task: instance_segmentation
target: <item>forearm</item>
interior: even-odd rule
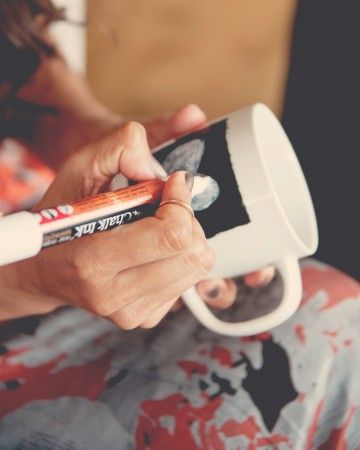
[[[31,280],[33,277],[30,260],[21,262],[0,267],[0,321],[9,320],[24,316],[39,314],[44,314],[52,311],[63,304],[61,301],[55,298],[43,294],[32,288]]]
[[[85,79],[80,75],[71,71],[64,60],[60,57],[51,57],[43,60],[40,66],[29,81],[19,92],[19,97],[27,101],[54,107],[61,111],[78,117],[99,119],[100,118],[118,120],[119,116],[111,111],[97,99]]]

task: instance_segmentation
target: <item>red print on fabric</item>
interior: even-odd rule
[[[349,299],[356,300],[360,300],[360,286],[358,282],[350,277],[335,269],[327,266],[325,267],[320,267],[311,266],[302,268],[302,275],[304,295],[302,301],[302,306],[308,303],[319,291],[319,286],[326,287],[326,301],[319,311],[327,310]]]
[[[315,449],[314,443],[314,439],[319,426],[319,422],[321,413],[323,408],[323,401],[320,401],[315,411],[315,413],[313,419],[309,428],[307,437],[306,442],[305,450],[311,450]]]
[[[221,431],[224,435],[228,437],[241,436],[246,436],[249,440],[253,441],[256,437],[257,433],[260,431],[260,427],[256,423],[255,417],[249,416],[246,420],[242,422],[238,422],[234,420],[229,420],[221,427]]]
[[[339,330],[324,330],[322,333],[325,337],[327,340],[334,355],[338,353],[341,348],[348,348],[350,347],[352,343],[352,339],[345,339],[345,340],[341,338],[341,329],[337,329]]]
[[[196,375],[198,379],[198,393],[192,392],[191,401],[184,395],[180,393],[174,393],[162,399],[150,399],[142,402],[135,433],[136,446],[137,450],[211,450],[226,450],[230,441],[237,445],[242,444],[246,450],[259,450],[270,447],[276,450],[280,444],[286,444],[282,448],[291,448],[291,444],[287,437],[273,432],[270,428],[262,423],[257,423],[256,416],[250,416],[241,421],[230,419],[224,422],[218,419],[223,415],[222,407],[227,396],[234,396],[238,390],[223,373],[219,372],[222,368],[234,370],[240,365],[246,364],[247,377],[242,382],[244,390],[251,389],[251,378],[258,375],[259,370],[253,375],[253,369],[247,358],[243,355],[241,360],[234,363],[230,350],[223,346],[214,345],[209,351],[202,351],[202,355],[207,354],[211,361],[210,367],[197,361],[187,360],[181,360],[176,363],[189,379]],[[283,356],[283,350],[272,342],[271,334],[265,333],[252,337],[251,341],[257,340],[261,342],[263,347],[263,360],[267,367],[267,361],[269,356],[273,364],[277,364],[279,351]],[[287,390],[288,384],[281,380],[282,387]],[[281,407],[276,404],[280,409],[287,402],[286,398],[285,403],[281,401]]]
[[[287,437],[275,433],[268,436],[261,436],[262,431],[254,417],[250,416],[242,422],[238,422],[232,419],[227,421],[218,427],[214,421],[216,413],[224,402],[221,397],[211,400],[204,396],[204,404],[200,406],[194,406],[182,394],[174,394],[163,399],[146,401],[142,403],[142,413],[139,417],[135,437],[137,450],[196,450],[200,449],[226,450],[226,440],[230,438],[237,439],[242,438],[242,442],[247,441],[246,450],[259,450],[271,446],[275,450],[279,444],[287,444],[290,450],[291,445]]]
[[[287,438],[287,437],[278,434],[274,434],[270,436],[260,437],[256,437],[262,429],[258,426],[254,417],[251,416],[242,422],[237,422],[233,420],[228,421],[221,427],[221,431],[224,435],[228,437],[232,437],[239,436],[246,437],[249,442],[246,450],[256,450],[271,445],[274,450],[277,448],[276,445],[284,443],[284,444],[288,444],[288,448],[291,448],[291,446]]]
[[[191,376],[195,374],[205,375],[209,372],[206,366],[193,361],[187,360],[181,360],[177,362],[178,366],[184,371],[187,376],[187,377],[191,378]]]
[[[21,363],[12,363],[11,359],[18,354],[28,351],[28,349],[18,349],[7,353],[0,358],[0,381],[6,384],[16,381],[15,388],[9,389],[3,388],[0,392],[0,418],[35,400],[44,399],[52,399],[67,396],[81,396],[92,400],[97,398],[104,389],[106,384],[105,377],[110,367],[110,362],[113,355],[111,351],[97,359],[80,366],[70,367],[55,371],[59,362],[66,358],[65,354],[59,356],[55,359],[34,367],[28,367]]]
[[[331,449],[342,450],[348,450],[349,448],[348,442],[346,436],[348,430],[352,419],[356,411],[355,406],[352,406],[349,411],[346,419],[343,425],[339,428],[334,429],[331,433],[327,441],[319,447],[319,450],[327,450]]]
[[[232,367],[233,361],[232,362],[232,357],[230,351],[224,347],[218,346],[214,346],[211,351],[210,355],[212,359],[217,361],[221,366],[228,367]]]
[[[226,450],[216,434],[215,441],[217,448],[210,445],[211,441],[208,432],[212,425],[210,422],[223,401],[220,396],[212,400],[204,399],[204,404],[201,406],[195,406],[190,403],[187,398],[180,394],[174,394],[160,400],[151,400],[145,401],[141,404],[142,412],[138,419],[136,434],[136,448],[139,450],[185,450],[215,448],[222,450]],[[198,444],[192,432],[192,428],[196,428],[199,441]],[[166,418],[169,422],[169,426],[165,426],[163,422]],[[214,438],[214,429],[211,434]]]
[[[246,336],[240,337],[240,341],[243,342],[265,341],[272,339],[272,334],[268,332],[264,332],[251,336]]]
[[[306,340],[305,327],[301,324],[296,324],[294,328],[296,334],[302,344],[305,344]]]

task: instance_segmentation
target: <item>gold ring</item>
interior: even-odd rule
[[[190,215],[193,220],[195,216],[194,213],[194,212],[190,205],[180,200],[172,199],[168,199],[170,200],[165,200],[160,203],[159,208],[165,205],[174,204],[172,205],[177,205],[185,209]]]

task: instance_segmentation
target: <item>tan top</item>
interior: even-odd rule
[[[277,114],[281,114],[289,64],[289,57],[296,0],[198,0],[194,1],[182,0],[161,1],[157,0],[108,0],[104,2],[89,0],[88,69],[90,81],[102,100],[121,114],[130,116],[162,114],[189,102],[199,103],[212,118],[251,103],[262,101],[271,107]]]

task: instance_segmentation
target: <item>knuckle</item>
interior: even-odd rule
[[[129,307],[123,310],[120,316],[119,323],[120,327],[126,330],[131,330],[139,327],[150,319],[153,311],[155,307],[154,304],[153,299],[147,296],[139,298],[136,302]]]
[[[113,306],[113,310],[119,310],[120,308],[124,308],[128,307],[138,300],[141,299],[145,288],[143,282],[136,282],[136,277],[133,283],[118,281],[115,289],[110,288],[108,291],[108,303]]]
[[[160,323],[161,319],[149,319],[141,324],[140,327],[144,329],[150,329],[155,327]]]
[[[141,324],[141,320],[140,320],[133,315],[128,313],[124,312],[121,317],[118,321],[118,325],[123,329],[128,331],[136,328]]]
[[[192,239],[192,233],[191,226],[185,221],[178,220],[180,221],[169,221],[165,223],[163,229],[161,237],[161,247],[164,247],[172,252],[181,252],[187,249],[191,245]]]
[[[89,298],[90,303],[89,308],[90,312],[98,316],[105,317],[109,316],[113,313],[113,309],[111,305],[107,302],[100,296],[99,295],[97,296],[93,296],[90,300]]]
[[[96,283],[88,282],[82,289],[82,294],[83,301],[87,305],[87,309],[92,313],[98,316],[104,317],[108,316],[114,312],[114,307],[112,303],[108,301],[108,288],[100,286]]]
[[[214,267],[216,262],[216,257],[214,252],[211,248],[207,246],[206,250],[204,253],[203,262],[203,266],[206,273],[210,272]]]
[[[113,311],[113,302],[110,301],[111,297],[111,289],[105,284],[103,279],[99,277],[91,266],[91,264],[85,263],[86,264],[76,265],[76,283],[74,286],[77,292],[77,296],[82,305],[88,310],[94,314],[104,317],[110,315]]]
[[[128,314],[126,311],[127,307],[132,304],[133,301],[141,297],[141,291],[138,286],[130,287],[124,285],[120,296],[119,293],[119,289],[114,289],[112,282],[100,285],[96,285],[94,289],[88,289],[88,291],[92,291],[92,295],[90,295],[89,300],[91,304],[92,312],[103,317],[109,316],[115,312],[120,310],[124,311],[119,315],[127,322]],[[133,316],[137,319],[139,319],[140,315],[135,313]]]
[[[215,263],[215,257],[213,252],[207,244],[205,239],[197,239],[193,244],[187,254],[187,261],[191,269],[195,269],[204,273],[208,273],[213,267]]]
[[[97,236],[92,236],[90,241],[85,242],[87,243],[79,243],[77,250],[73,256],[72,266],[76,279],[82,282],[87,283],[91,286],[96,286],[101,274],[106,273],[107,266],[102,248],[99,244],[100,242]]]
[[[76,279],[83,282],[88,282],[86,281],[91,280],[94,272],[94,267],[91,259],[87,257],[87,252],[79,251],[74,255],[73,260],[73,270],[75,274]]]
[[[135,135],[139,135],[145,137],[146,135],[146,131],[144,126],[138,122],[134,121],[129,121],[123,125],[121,129],[123,136],[126,140],[131,140]]]
[[[186,258],[189,265],[192,268],[198,269],[202,267],[204,255],[206,248],[205,240],[203,239],[194,239],[191,246],[186,253]]]

